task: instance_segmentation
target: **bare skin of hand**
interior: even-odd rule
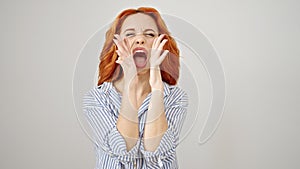
[[[121,106],[120,113],[117,123],[117,127],[119,131],[124,138],[127,146],[127,150],[129,150],[135,145],[138,138],[138,134],[139,132],[138,128],[137,105],[137,99],[141,99],[137,96],[136,85],[138,84],[137,71],[133,57],[132,49],[127,39],[121,39],[120,35],[115,35],[114,43],[117,45],[117,50],[118,58],[116,62],[121,65],[124,73],[124,86],[122,95],[122,102]],[[167,39],[163,39],[165,35],[160,35],[154,39],[153,43],[151,48],[149,61],[150,69],[149,82],[152,94],[149,104],[148,112],[146,120],[144,136],[144,142],[145,150],[150,151],[154,151],[158,146],[163,135],[168,128],[168,124],[165,115],[164,111],[163,96],[163,82],[161,76],[159,65],[160,65],[167,55],[169,51],[162,52],[164,46],[167,42]]]
[[[138,139],[138,132],[139,134],[138,125],[138,121],[136,103],[136,96],[135,98],[136,90],[136,76],[137,72],[131,51],[131,47],[130,47],[127,39],[121,39],[119,35],[115,35],[116,39],[112,39],[118,48],[117,53],[119,57],[116,61],[116,63],[120,64],[122,67],[124,75],[124,83],[122,91],[122,100],[121,104],[120,113],[117,122],[117,128],[118,130],[125,140],[126,144],[127,150],[129,150],[134,147]]]

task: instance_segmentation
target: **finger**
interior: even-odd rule
[[[130,49],[130,54],[132,54],[132,50],[134,45],[134,43],[131,43],[131,45],[128,38],[126,38],[128,46],[129,51]]]
[[[165,58],[169,52],[168,50],[165,50],[162,55],[158,58],[157,62],[160,66],[161,63]]]
[[[126,38],[124,38],[124,45],[126,49],[126,52],[129,54],[127,55],[131,55],[131,50],[128,39]]]
[[[119,64],[121,64],[123,62],[119,60],[114,61]]]
[[[123,63],[122,62],[122,60],[119,56],[118,58],[115,62],[119,64]]]
[[[123,50],[126,57],[129,55],[131,55],[131,49],[130,44],[128,40],[128,38],[124,37],[126,38],[122,39],[121,38],[118,34],[117,37],[120,41],[121,40]]]
[[[113,40],[117,42],[117,44],[118,48],[122,48],[124,51],[125,48],[123,43],[124,43],[121,37],[119,36],[121,35],[116,34],[113,36],[117,39]]]
[[[152,47],[152,49],[154,49],[156,42],[158,38],[159,37],[156,37],[153,42]]]
[[[115,39],[113,39],[114,44],[118,47],[118,43],[120,43]]]
[[[166,39],[164,39],[160,44],[158,48],[158,50],[162,50],[164,46],[168,40]]]
[[[128,52],[127,46],[126,48],[124,42],[121,41],[121,42],[117,40],[120,38],[116,39],[113,40],[116,44],[118,48],[117,49],[119,50],[116,51],[118,55],[122,57],[123,59],[123,57],[127,57],[129,55]]]
[[[160,43],[165,35],[166,34],[161,34],[157,39],[155,42],[154,47],[156,49],[157,49]]]
[[[122,50],[123,48],[121,42],[117,39],[113,39],[113,41],[117,47],[118,50]]]
[[[155,42],[153,46],[155,49],[158,47],[159,43],[163,37],[165,35],[163,34],[162,34],[157,37]]]
[[[120,35],[116,34],[114,34],[114,36],[118,41],[122,41],[122,37],[121,39]]]
[[[116,50],[117,55],[119,56],[118,59],[118,60],[122,59],[123,61],[123,55],[122,51],[118,50]]]

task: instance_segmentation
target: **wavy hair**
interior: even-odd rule
[[[120,34],[120,30],[123,23],[126,18],[130,15],[138,13],[142,13],[148,15],[152,17],[156,23],[158,28],[159,34],[166,34],[165,38],[169,40],[167,42],[164,46],[163,50],[169,50],[168,54],[161,64],[160,67],[162,79],[165,82],[171,85],[175,85],[179,77],[179,65],[180,67],[179,58],[179,50],[175,41],[170,35],[166,25],[161,17],[159,13],[156,9],[148,7],[141,7],[137,9],[128,9],[121,12],[116,18],[109,29],[106,33],[106,39],[102,51],[100,55],[99,72],[98,77],[98,85],[100,85],[104,82],[108,82],[115,81],[121,78],[123,74],[122,68],[119,64],[115,62],[118,57],[116,52],[117,48],[113,42],[114,34]]]

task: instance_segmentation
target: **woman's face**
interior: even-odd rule
[[[149,67],[149,63],[150,51],[154,40],[158,35],[158,29],[156,24],[153,18],[145,14],[139,13],[135,14],[133,14],[127,17],[124,21],[121,28],[120,34],[121,38],[127,38],[131,47],[131,51],[133,55],[136,66],[138,70],[140,70]]]

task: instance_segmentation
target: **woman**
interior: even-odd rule
[[[174,86],[177,82],[179,75],[179,51],[165,24],[157,10],[150,8],[141,7],[137,9],[127,9],[119,14],[106,34],[106,40],[102,51],[100,57],[98,86],[88,92],[84,98],[84,111],[88,121],[94,132],[95,137],[97,160],[96,169],[136,168],[162,168],[171,169],[178,168],[175,149],[178,144],[180,131],[187,111],[188,102],[186,93],[178,87]]]

